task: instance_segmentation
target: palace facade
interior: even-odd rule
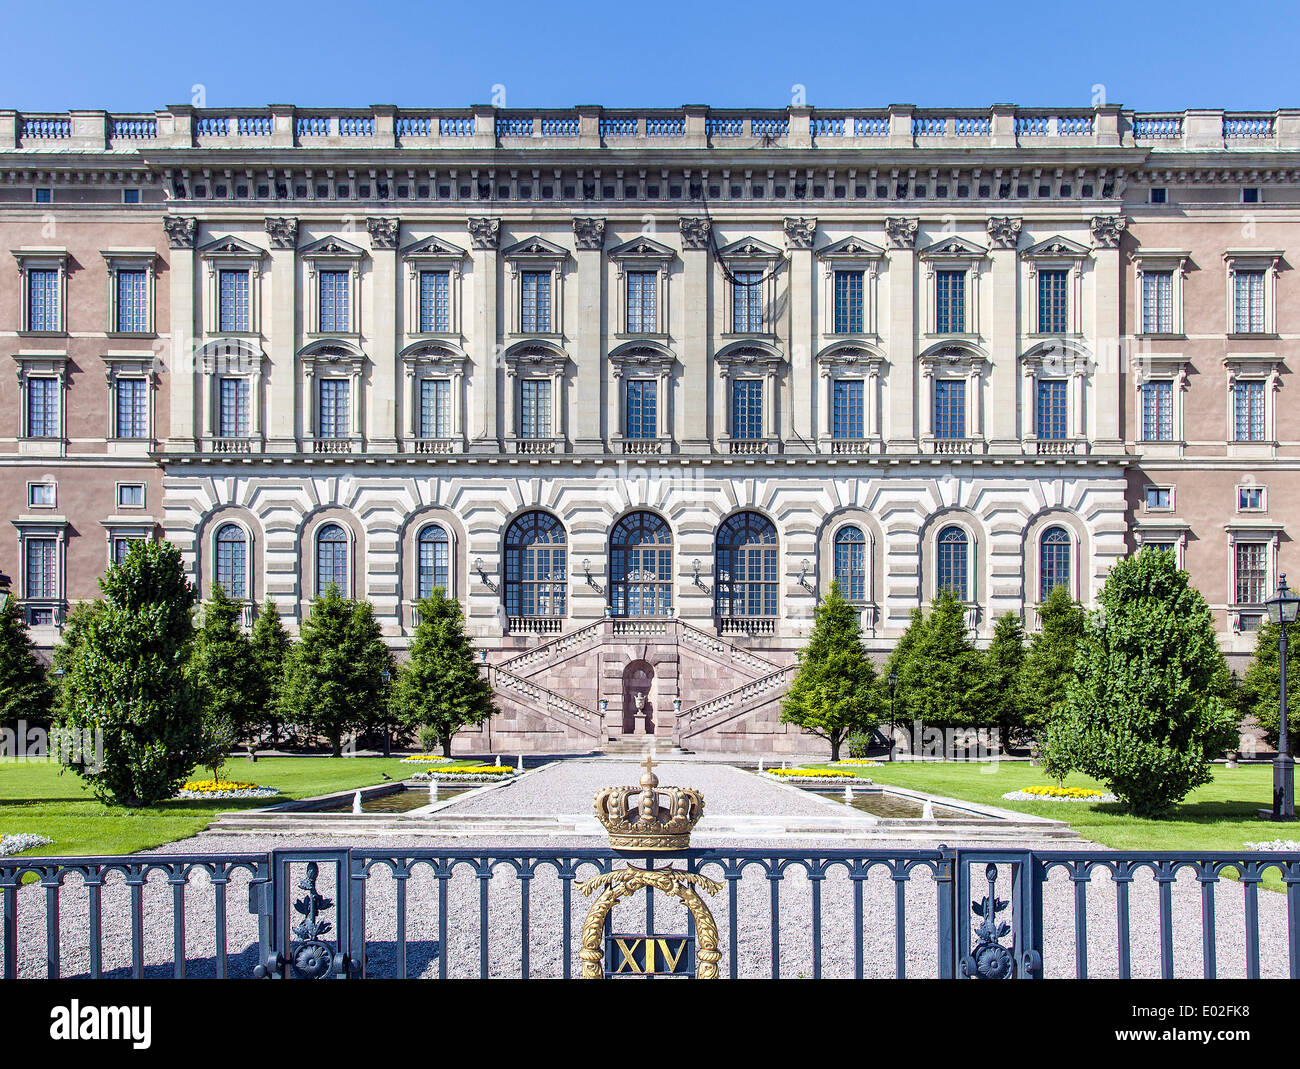
[[[176,541],[203,596],[217,584],[252,607],[271,598],[292,631],[327,584],[371,601],[396,649],[412,634],[418,599],[440,586],[462,601],[504,715],[456,739],[461,751],[577,751],[655,739],[699,750],[806,752],[816,741],[779,723],[779,703],[818,599],[835,579],[860,610],[870,649],[882,655],[938,589],[957,592],[978,641],[1009,611],[1036,627],[1034,606],[1057,583],[1090,604],[1114,561],[1146,542],[1172,547],[1212,603],[1226,653],[1241,660],[1286,560],[1286,523],[1300,455],[1300,423],[1283,402],[1300,316],[1286,251],[1300,235],[1300,112],[1139,114],[1117,108],[929,111],[897,106],[885,110],[445,111],[172,108],[148,115],[0,113],[0,225],[11,262],[0,270],[0,333],[9,341],[14,377],[0,380],[0,498],[13,532],[0,551],[38,642],[52,647],[69,603],[94,595],[101,571],[137,537]]]

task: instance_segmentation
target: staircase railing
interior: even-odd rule
[[[791,665],[777,670],[684,710],[679,717],[679,737],[683,739],[697,734],[727,720],[741,715],[755,707],[770,702],[782,689],[787,688],[795,673],[797,666]]]

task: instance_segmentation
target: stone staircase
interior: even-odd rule
[[[501,667],[489,665],[487,669],[489,682],[494,692],[504,698],[515,701],[547,717],[561,722],[599,743],[602,732],[601,718],[598,712],[587,708],[568,698]]]
[[[733,719],[754,713],[769,703],[779,700],[787,691],[796,671],[796,666],[792,665],[777,669],[762,677],[747,682],[727,692],[683,710],[678,719],[678,739],[684,746],[693,737]]]

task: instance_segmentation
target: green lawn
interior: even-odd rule
[[[0,834],[32,833],[51,838],[54,843],[19,856],[47,855],[56,856],[129,853],[191,836],[202,830],[217,813],[259,806],[380,783],[384,773],[401,780],[423,766],[401,764],[399,758],[341,757],[296,757],[262,758],[253,764],[237,756],[224,767],[223,778],[280,788],[282,794],[273,799],[231,799],[211,801],[171,800],[147,809],[124,809],[106,806],[96,800],[80,778],[52,763],[0,762]],[[197,771],[194,778],[208,778],[211,772]]]
[[[1053,784],[1040,767],[1032,767],[1026,762],[1000,762],[996,764],[923,762],[900,762],[856,770],[858,775],[874,781],[1067,821],[1085,838],[1119,850],[1239,851],[1245,842],[1300,838],[1300,824],[1277,824],[1257,819],[1256,812],[1271,802],[1271,765],[1252,765],[1229,769],[1215,765],[1213,781],[1190,794],[1166,820],[1139,819],[1121,812],[1117,803],[1029,802],[1004,800],[1001,795],[1032,785]],[[1066,786],[1105,788],[1088,778],[1074,773],[1064,781]]]

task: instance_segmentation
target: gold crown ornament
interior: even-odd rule
[[[641,765],[646,769],[639,786],[602,787],[594,796],[594,814],[608,832],[611,848],[618,850],[641,851],[675,851],[689,848],[691,831],[703,815],[704,799],[702,792],[692,788],[676,787],[658,788],[659,781],[653,772],[654,760],[652,752]]]

